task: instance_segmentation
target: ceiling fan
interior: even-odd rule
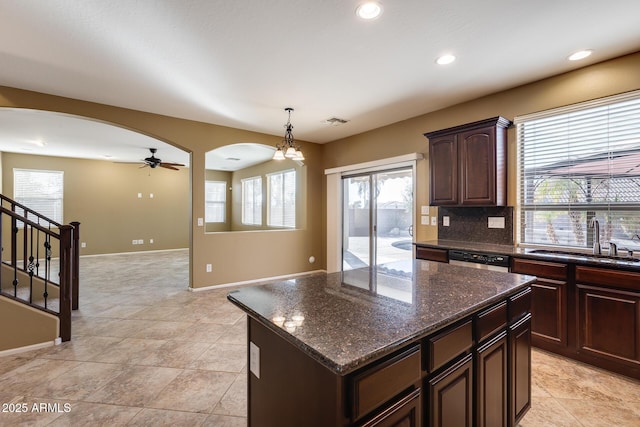
[[[174,170],[179,170],[178,166],[182,167],[185,166],[184,164],[168,162],[164,162],[159,158],[155,157],[155,153],[157,152],[157,148],[149,148],[152,155],[142,160],[143,163],[142,168],[147,167],[154,169],[158,167],[158,166],[164,168]],[[131,162],[134,163],[139,163],[137,162]]]

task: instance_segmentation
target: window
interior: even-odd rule
[[[288,170],[268,175],[269,202],[268,217],[268,225],[274,227],[280,227],[295,228],[296,216],[296,174],[295,170]]]
[[[600,242],[607,248],[607,242],[613,241],[621,247],[637,250],[640,246],[640,125],[640,90],[625,94],[516,118],[519,155],[518,161],[519,177],[519,200],[521,209],[519,238],[522,243],[545,244],[591,248],[594,241],[592,220],[596,219],[600,224]]]
[[[242,180],[242,223],[248,225],[262,225],[262,177],[253,177]]]
[[[226,190],[227,184],[223,181],[205,181],[205,222],[210,223],[221,223],[225,222],[226,204]]]
[[[63,171],[57,171],[37,170],[21,169],[13,169],[14,181],[14,200],[22,204],[43,216],[55,222],[59,223],[63,223]]]

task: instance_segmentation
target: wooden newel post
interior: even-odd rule
[[[71,289],[72,267],[73,263],[72,259],[73,247],[73,226],[69,225],[62,225],[60,228],[60,311],[59,315],[60,323],[60,336],[63,342],[71,340]]]
[[[80,237],[80,223],[76,221],[70,223],[73,227],[73,248],[71,281],[72,283],[72,309],[76,311],[79,307],[79,263],[80,243],[79,245]]]

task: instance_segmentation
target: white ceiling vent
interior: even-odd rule
[[[332,126],[339,126],[348,122],[347,120],[342,119],[334,117],[333,117],[324,121],[325,124]]]

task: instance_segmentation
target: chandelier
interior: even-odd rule
[[[288,121],[284,127],[286,129],[284,138],[281,144],[276,144],[276,150],[273,157],[274,160],[283,160],[287,158],[294,160],[303,160],[305,159],[299,145],[296,145],[292,132],[293,127],[290,120],[293,108],[288,107],[284,109],[288,114]]]

